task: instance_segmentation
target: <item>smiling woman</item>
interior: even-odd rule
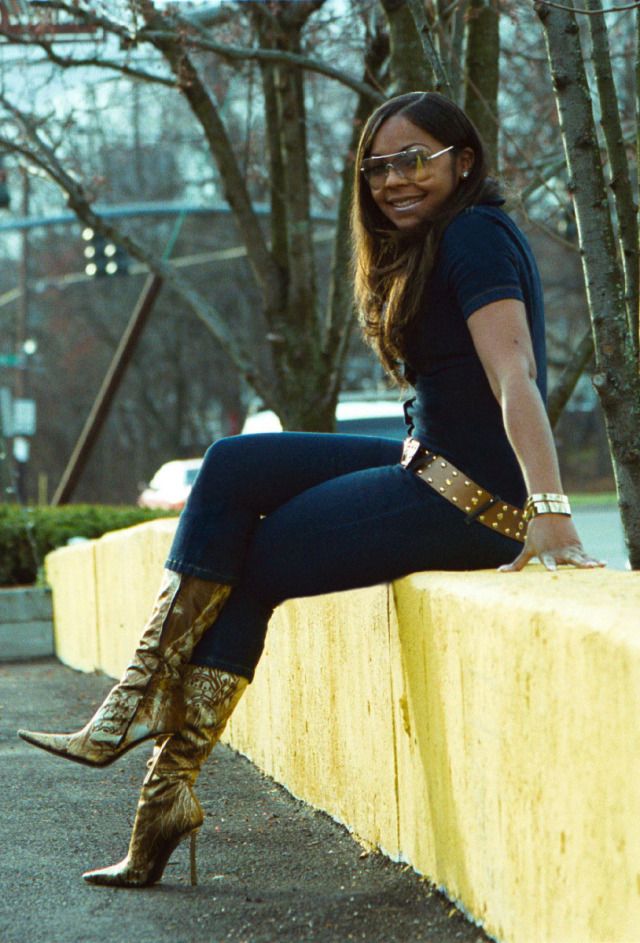
[[[467,178],[474,159],[472,148],[457,148],[453,145],[446,145],[399,114],[388,119],[376,134],[373,140],[371,155],[362,162],[362,172],[370,186],[372,197],[383,214],[400,229],[411,229],[425,220],[432,220],[451,197],[461,181]],[[396,153],[389,152],[395,145]]]
[[[417,394],[408,410],[415,434],[404,463],[434,487],[437,473],[421,469],[423,454],[428,468],[439,455],[442,467],[453,468],[437,486],[438,493],[467,512],[467,521],[488,522],[493,506],[501,506],[491,526],[499,531],[528,494],[524,524],[518,524],[517,538],[527,534],[525,547],[508,568],[519,569],[536,555],[552,569],[560,562],[596,565],[584,552],[570,518],[569,502],[562,492],[557,457],[545,409],[546,377],[543,298],[537,267],[525,237],[503,209],[498,185],[489,177],[485,148],[472,122],[452,101],[438,94],[415,92],[391,99],[374,112],[363,131],[357,157],[358,168],[352,214],[354,235],[356,292],[365,334],[389,372],[402,385],[413,385]],[[463,480],[473,483],[473,498],[457,487],[458,468],[464,469]],[[492,483],[486,492],[472,482]]]
[[[599,563],[584,552],[570,517],[544,407],[545,361],[542,294],[535,261],[522,233],[502,209],[497,186],[488,179],[484,147],[468,117],[443,96],[418,92],[390,100],[373,114],[363,132],[357,160],[353,217],[357,293],[366,334],[391,375],[416,389],[405,410],[409,433],[403,445],[390,437],[282,432],[235,436],[217,441],[207,452],[180,519],[166,565],[165,578],[132,663],[88,725],[72,735],[22,731],[23,739],[58,756],[96,767],[109,764],[142,741],[155,738],[158,745],[142,788],[128,855],[117,864],[85,873],[88,883],[124,887],[157,883],[177,842],[200,829],[204,816],[192,786],[257,666],[273,609],[286,599],[375,585],[421,570],[502,568],[517,571],[536,555],[549,570],[562,563],[591,568]]]

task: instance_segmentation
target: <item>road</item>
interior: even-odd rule
[[[207,817],[198,842],[199,885],[190,887],[187,846],[181,845],[170,860],[161,884],[147,890],[121,890],[87,885],[80,876],[84,870],[118,862],[125,852],[149,746],[142,745],[105,770],[94,770],[48,755],[17,739],[16,728],[75,729],[87,720],[111,683],[103,677],[71,671],[53,660],[0,665],[0,820],[3,824],[0,863],[0,943],[310,943],[490,943],[486,936],[412,870],[362,848],[340,825],[291,796],[241,756],[222,746],[215,749],[197,785]]]
[[[592,555],[607,562],[608,566],[614,569],[622,570],[627,568],[628,557],[625,546],[620,515],[617,507],[592,505],[580,505],[573,508],[573,514],[574,520],[585,549]]]

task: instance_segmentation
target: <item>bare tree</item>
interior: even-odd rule
[[[88,56],[61,55],[56,44],[37,34],[31,40],[60,70],[89,66],[115,71],[135,79],[174,87],[190,107],[218,173],[259,290],[268,362],[253,355],[255,338],[237,330],[207,296],[151,251],[148,245],[109,224],[94,211],[89,185],[70,173],[60,149],[47,140],[40,117],[27,114],[5,98],[3,103],[21,129],[20,135],[0,137],[0,142],[38,164],[66,192],[69,205],[86,224],[114,240],[160,275],[210,329],[246,381],[280,417],[285,428],[331,429],[353,323],[349,273],[348,224],[353,155],[360,128],[372,105],[384,99],[382,83],[393,91],[426,84],[451,89],[450,73],[458,72],[463,4],[453,4],[445,15],[438,4],[428,9],[428,23],[417,22],[418,5],[400,0],[384,0],[385,22],[366,4],[356,4],[355,23],[360,19],[365,47],[362,77],[358,78],[308,55],[305,48],[305,31],[325,0],[305,0],[296,4],[248,2],[235,9],[235,21],[224,9],[183,15],[159,10],[151,0],[132,0],[109,16],[98,13],[93,5],[54,0],[48,5],[117,40],[128,53],[123,60],[108,42]],[[305,87],[307,74],[326,75],[350,89],[353,129],[342,171],[335,227],[332,275],[328,292],[319,290],[314,239],[317,227],[311,205],[312,177],[308,143]],[[209,76],[209,64],[215,59],[243,68],[249,60],[259,62],[269,175],[269,225],[266,233],[257,218],[242,161],[216,95],[220,70]],[[147,47],[158,53],[166,67],[142,65],[136,51]],[[259,43],[236,44],[251,28]],[[447,49],[448,67],[443,64],[442,51]],[[481,62],[471,69],[478,79]]]
[[[578,228],[596,357],[596,370],[593,381],[603,407],[631,566],[640,568],[640,378],[638,368],[639,335],[638,312],[638,236],[635,204],[629,183],[630,173],[615,86],[611,80],[606,23],[599,0],[588,0],[587,9],[598,16],[588,16],[593,49],[593,66],[597,81],[595,89],[589,86],[585,64],[586,56],[575,11],[540,2],[535,6],[544,28]],[[594,112],[597,102],[604,139],[599,140]],[[602,164],[608,165],[609,185]],[[610,202],[608,188],[614,195]]]
[[[464,109],[478,128],[490,154],[492,167],[498,167],[498,101],[500,46],[500,13],[497,0],[470,0],[468,19]]]
[[[11,38],[35,46],[60,74],[90,69],[156,88],[186,105],[193,119],[190,129],[210,191],[224,194],[233,213],[234,230],[246,253],[248,277],[241,278],[241,290],[251,281],[252,317],[240,316],[205,279],[199,282],[162,258],[158,247],[141,228],[117,228],[95,211],[95,183],[65,145],[65,129],[51,133],[51,117],[34,113],[5,97],[5,121],[0,124],[0,143],[39,166],[55,181],[80,219],[124,245],[131,255],[162,276],[175,298],[207,327],[241,376],[281,418],[286,428],[331,429],[335,402],[343,377],[352,329],[348,219],[355,144],[367,114],[385,95],[420,85],[439,89],[472,111],[490,142],[497,134],[499,22],[526,18],[520,6],[485,0],[355,0],[336,20],[323,0],[265,3],[254,2],[162,12],[151,0],[122,0],[111,5],[54,0],[47,6],[99,31],[93,49],[85,43],[72,53],[41,35]],[[531,129],[525,141],[506,126],[501,133],[506,170],[530,198],[534,190],[545,198],[536,202],[547,211],[552,203],[564,216],[568,198],[561,171],[564,161],[555,146],[556,128],[545,110],[550,97],[530,91],[539,87],[543,56],[519,43],[519,129],[526,119]],[[552,395],[551,408],[559,413],[591,355],[589,338],[577,341],[558,396]],[[330,273],[323,272],[317,238],[331,234]],[[536,211],[534,225],[571,249],[570,243]],[[268,203],[268,215],[260,215],[255,204]],[[317,219],[321,210],[332,218]]]
[[[109,224],[94,211],[89,186],[70,173],[60,150],[47,140],[40,117],[29,115],[4,97],[2,101],[21,133],[0,135],[0,143],[36,163],[66,192],[68,204],[87,225],[113,239],[164,279],[212,332],[249,386],[279,415],[285,428],[331,429],[353,320],[348,280],[347,224],[352,157],[348,156],[335,226],[335,246],[332,285],[328,292],[319,291],[314,239],[318,228],[311,205],[310,162],[306,128],[305,70],[329,73],[353,89],[347,99],[353,111],[353,139],[347,151],[351,155],[363,116],[383,95],[369,80],[376,72],[374,35],[364,75],[360,81],[305,54],[304,33],[311,17],[321,9],[325,0],[305,0],[299,3],[247,3],[235,10],[236,20],[220,42],[220,13],[206,19],[159,11],[150,0],[134,0],[124,19],[99,15],[87,4],[52,3],[49,7],[59,9],[117,39],[126,48],[147,46],[159,54],[166,68],[141,68],[134,56],[111,56],[108,43],[91,56],[61,56],[56,45],[41,38],[32,39],[61,70],[87,65],[119,72],[141,81],[154,81],[175,89],[189,105],[217,171],[260,294],[260,317],[265,329],[262,338],[271,355],[255,357],[255,334],[247,335],[188,280],[141,241]],[[209,66],[215,57],[244,66],[248,58],[260,62],[266,147],[269,162],[270,216],[266,233],[256,212],[243,161],[217,100],[217,70],[211,78]],[[235,46],[228,37],[238,30],[238,14],[242,20],[244,33],[251,27],[259,39],[258,51],[252,45]]]

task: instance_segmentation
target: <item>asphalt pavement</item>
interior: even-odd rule
[[[76,730],[85,723],[112,683],[102,676],[82,674],[63,667],[55,660],[0,664],[0,820],[3,824],[0,860],[0,943],[288,943],[343,943],[354,940],[372,943],[486,943],[488,938],[413,870],[362,848],[339,824],[295,799],[243,757],[218,745],[200,777],[197,791],[208,815],[199,836],[199,885],[191,887],[187,842],[176,850],[159,885],[149,889],[129,890],[93,887],[82,881],[82,871],[120,861],[126,852],[138,792],[150,747],[144,744],[104,770],[94,770],[46,754],[17,739],[15,729]]]
[[[590,505],[577,505],[572,508],[574,521],[584,547],[592,556],[605,561],[610,568],[620,570],[628,569],[628,555],[625,544],[619,509],[614,505]]]

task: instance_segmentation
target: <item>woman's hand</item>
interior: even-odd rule
[[[559,564],[567,564],[580,568],[592,568],[606,566],[604,562],[591,557],[585,552],[571,518],[565,515],[551,514],[544,514],[533,518],[529,523],[524,548],[513,562],[499,567],[500,572],[516,572],[522,570],[528,562],[537,557],[547,570],[554,571]]]

